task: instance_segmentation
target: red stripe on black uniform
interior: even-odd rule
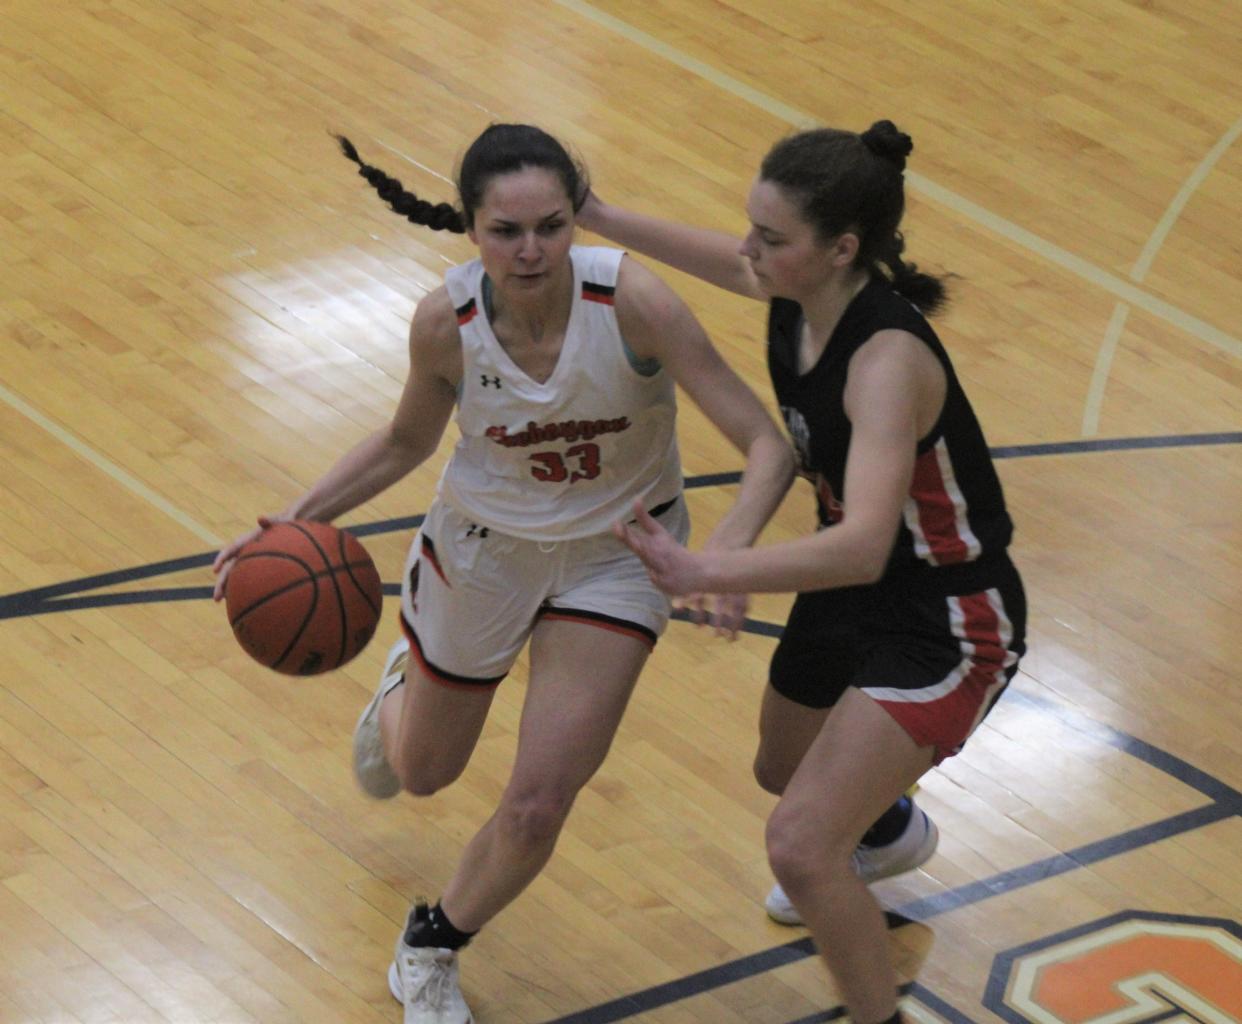
[[[945,370],[947,389],[941,416],[931,434],[918,442],[916,479],[912,481],[910,497],[919,501],[923,522],[932,527],[932,546],[951,561],[967,557],[956,540],[946,536],[945,515],[959,514],[980,547],[974,559],[954,565],[930,564],[916,552],[915,537],[902,521],[881,583],[914,578],[953,581],[945,593],[961,593],[990,584],[986,563],[1007,558],[1006,550],[1012,536],[1012,524],[982,430],[955,374],[946,350],[923,315],[884,279],[874,277],[845,310],[817,364],[804,374],[797,373],[797,355],[803,320],[801,306],[788,299],[771,301],[768,326],[768,362],[775,393],[807,471],[821,474],[837,501],[845,500],[844,517],[849,517],[848,496],[844,494],[845,467],[852,427],[844,409],[844,393],[850,360],[856,351],[879,331],[895,329],[911,333],[926,344]],[[956,490],[948,494],[935,459],[937,447],[946,450]],[[834,518],[820,502],[820,524],[829,528]]]

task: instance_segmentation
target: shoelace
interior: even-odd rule
[[[403,958],[407,981],[412,980],[416,971],[422,975],[414,992],[408,990],[404,993],[407,1005],[410,1001],[421,1002],[436,1010],[444,1009],[450,1001],[453,990],[451,963],[446,963],[437,957],[431,961],[420,960],[411,954],[405,954]]]

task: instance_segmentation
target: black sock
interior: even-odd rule
[[[476,932],[464,932],[456,928],[448,918],[439,903],[430,908],[424,903],[417,903],[410,913],[403,941],[408,945],[415,947],[434,947],[453,950],[458,950],[467,945]]]
[[[881,816],[862,837],[861,845],[872,847],[885,846],[897,840],[903,833],[908,825],[913,812],[913,804],[909,797],[903,795],[887,810]]]

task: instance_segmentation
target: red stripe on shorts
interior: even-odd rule
[[[634,638],[645,644],[650,649],[655,649],[656,635],[644,627],[595,613],[585,612],[577,612],[567,609],[544,609],[539,614],[540,620],[559,620],[589,625]]]
[[[449,583],[441,566],[433,542],[429,537],[423,536],[420,541],[421,547],[421,551],[437,574],[445,584],[447,586],[451,586]]]
[[[494,689],[505,677],[505,673],[499,676],[486,678],[475,678],[451,673],[437,667],[426,658],[417,634],[403,614],[400,621],[403,632],[410,641],[411,652],[426,676],[434,682],[453,688],[477,693]]]
[[[1002,626],[997,608],[989,598],[989,591],[945,599],[957,602],[961,612],[960,622],[954,619],[954,632],[958,637],[964,657],[958,667],[941,681],[919,689],[904,690],[868,686],[863,690],[891,715],[919,746],[935,746],[935,764],[958,752],[990,706],[998,690],[1006,684],[1006,670],[1012,658],[1001,634]]]

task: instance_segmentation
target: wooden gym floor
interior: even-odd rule
[[[1242,1020],[1242,211],[1242,5],[1218,0],[823,2],[483,0],[6,0],[0,8],[0,809],[0,1022],[380,1022],[400,1019],[383,980],[392,942],[412,897],[437,893],[505,783],[525,677],[508,680],[465,779],[434,799],[367,803],[348,774],[348,738],[396,626],[390,597],[382,637],[347,669],[314,680],[280,678],[253,665],[234,645],[205,568],[218,544],[287,501],[391,412],[405,372],[404,328],[415,304],[471,246],[415,228],[388,212],[336,152],[328,131],[347,131],[367,156],[438,200],[465,145],[491,120],[533,121],[563,137],[588,161],[600,194],[661,214],[741,232],[743,196],[762,152],[793,126],[818,121],[858,129],[887,116],[913,135],[907,239],[915,261],[957,275],[942,330],[999,457],[1032,606],[1031,650],[1013,687],[964,752],[925,778],[920,800],[942,827],[942,847],[922,871],[878,885],[916,1022]],[[609,761],[581,799],[548,872],[463,955],[463,983],[480,1022],[805,1022],[835,1019],[838,998],[804,938],[764,918],[763,821],[772,804],[749,777],[758,700],[786,596],[754,601],[754,630],[730,646],[675,622],[655,653]],[[393,592],[413,526],[432,494],[442,457],[352,516]],[[762,308],[669,273],[731,360],[770,402],[761,355]],[[738,459],[688,408],[681,430],[691,506],[701,538],[728,499]],[[770,540],[808,529],[811,497],[799,488],[769,529]]]

